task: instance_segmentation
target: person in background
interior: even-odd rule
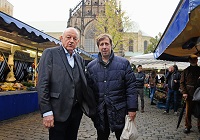
[[[144,91],[147,96],[148,94],[149,99],[150,98],[150,94],[149,85],[148,81],[149,83],[149,74],[145,74],[144,85]]]
[[[83,58],[79,54],[75,53],[75,49],[79,41],[79,33],[74,27],[70,27],[65,29],[60,39],[63,45],[45,49],[40,60],[38,71],[38,78],[37,89],[39,97],[39,103],[41,114],[43,118],[43,124],[49,131],[49,140],[77,140],[77,135],[81,119],[84,111],[85,112],[83,103],[84,95],[87,91],[87,82],[85,76],[85,66]]]
[[[94,125],[97,130],[97,140],[108,140],[109,134],[110,136],[110,131],[115,132],[116,139],[119,140],[125,125],[125,117],[127,113],[132,121],[136,118],[136,112],[138,109],[138,98],[136,90],[136,81],[134,73],[128,60],[122,57],[115,56],[112,48],[112,37],[108,34],[100,34],[97,38],[96,42],[99,50],[98,58],[90,62],[87,66],[87,76],[88,84],[92,89],[96,96],[97,102],[97,112],[96,117],[92,118]]]
[[[160,79],[161,84],[164,84],[165,82],[165,76],[163,74]]]
[[[142,65],[138,65],[137,70],[139,72],[135,73],[136,81],[136,88],[137,92],[140,97],[141,103],[141,110],[142,114],[144,111],[144,83],[145,75],[142,71]]]
[[[172,99],[173,96],[173,103],[174,111],[174,115],[177,115],[178,105],[178,96],[180,84],[180,72],[179,74],[177,65],[173,65],[175,66],[170,66],[168,69],[168,71],[166,75],[166,81],[168,88],[166,103],[166,109],[163,113],[163,114],[167,114],[169,113],[170,103]]]
[[[151,105],[155,105],[157,104],[153,102],[154,98],[154,95],[156,90],[156,86],[158,82],[158,78],[155,70],[152,70],[151,75],[149,77],[149,81],[150,91],[150,95]]]
[[[200,67],[197,65],[198,59],[199,58],[195,55],[194,55],[189,56],[190,67],[189,65],[186,69],[185,68],[181,74],[180,85],[180,89],[184,99],[186,103],[185,123],[185,128],[183,132],[187,134],[190,133],[190,129],[192,128],[192,120],[191,120],[193,105],[194,107],[194,102],[192,101],[194,92],[195,92],[196,88],[200,86]],[[198,118],[197,121],[197,126],[200,133],[200,118]]]

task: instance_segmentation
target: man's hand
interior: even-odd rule
[[[54,116],[52,115],[48,115],[50,116],[43,117],[43,125],[47,128],[55,127],[54,126]]]
[[[136,112],[128,112],[129,118],[134,121],[134,120],[136,116]]]
[[[188,96],[188,94],[183,94],[183,99],[186,100]]]

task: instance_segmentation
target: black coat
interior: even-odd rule
[[[55,121],[58,121],[63,122],[67,120],[71,112],[73,105],[75,89],[74,87],[75,87],[73,80],[72,72],[69,64],[67,61],[66,55],[64,51],[62,46],[50,48],[44,50],[42,56],[40,60],[39,67],[37,89],[38,93],[39,103],[41,114],[43,114],[49,111],[53,111]],[[90,113],[89,107],[91,107],[91,99],[89,96],[89,92],[87,92],[87,82],[85,76],[85,67],[83,58],[79,55],[75,53],[74,58],[76,59],[80,74],[80,78],[82,82],[82,92],[77,94],[77,98],[79,102],[84,113],[89,116],[91,112]]]
[[[180,80],[181,76],[179,72],[178,71],[174,71],[173,73],[168,72],[166,75],[166,83],[168,84],[168,88],[174,90],[179,90],[180,84]],[[174,81],[175,79],[177,82],[176,84]]]

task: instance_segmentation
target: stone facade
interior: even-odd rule
[[[0,11],[1,11],[11,16],[13,16],[13,5],[9,2],[6,0],[0,0]]]
[[[63,32],[44,32],[47,34],[59,40],[60,40],[60,36],[61,36]]]
[[[98,52],[95,41],[95,26],[94,28],[95,17],[104,12],[105,10],[105,0],[82,0],[74,9],[70,9],[70,16],[68,22],[68,26],[76,27],[79,31],[81,35],[80,38],[80,45],[79,47],[90,53],[94,53]]]
[[[84,49],[87,52],[92,53],[96,53],[98,52],[98,48],[96,47],[95,34],[95,25],[94,27],[95,21],[95,17],[99,15],[101,13],[105,11],[105,0],[82,0],[74,9],[70,9],[70,14],[68,22],[68,26],[76,27],[79,31],[81,35],[80,38],[81,42],[79,47]],[[140,53],[143,54],[149,43],[151,37],[147,35],[146,35],[140,31],[136,32],[134,32],[124,33],[124,43],[122,47],[123,47],[123,52],[132,52],[128,54]],[[120,4],[119,2],[118,0],[118,4]]]
[[[137,31],[139,32],[134,32],[124,33],[124,45],[123,47],[125,52],[135,52],[144,53],[144,52],[147,48],[150,42],[150,39],[153,38],[149,36],[144,34],[144,33],[141,32],[143,31]]]

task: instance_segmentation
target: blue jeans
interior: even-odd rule
[[[174,112],[177,112],[178,107],[177,104],[177,97],[178,91],[176,90],[168,89],[167,97],[166,104],[166,112],[169,112],[170,104],[173,96],[173,102]]]
[[[156,87],[151,87],[150,90],[150,96],[151,102],[153,102],[154,96],[156,89]]]

